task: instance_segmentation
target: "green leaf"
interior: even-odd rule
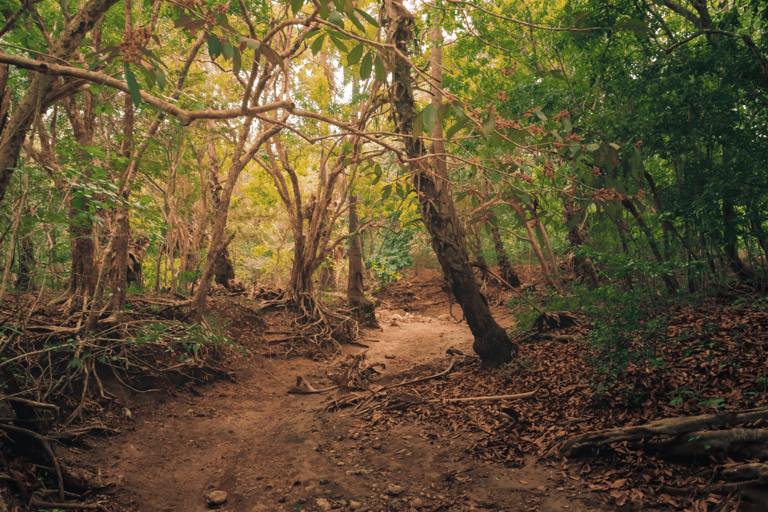
[[[374,61],[375,75],[377,80],[382,81],[382,82],[386,80],[387,75],[385,67],[379,56],[377,56]]]
[[[334,44],[339,50],[341,52],[345,54],[349,52],[349,51],[347,47],[338,37],[335,33],[332,32],[328,34],[331,40]]]
[[[126,80],[129,90],[130,95],[133,101],[134,107],[138,108],[142,103],[139,85],[133,72],[128,63],[124,63],[124,71]]]
[[[233,58],[234,52],[234,48],[230,42],[226,41],[222,49],[224,58],[227,60],[231,60]]]
[[[589,143],[591,144],[587,144],[586,147],[587,151],[592,152],[597,151],[600,147],[600,145],[595,143]]]
[[[291,0],[291,8],[294,15],[302,8],[304,1],[305,0]]]
[[[355,12],[356,12],[362,16],[369,24],[375,28],[379,28],[379,25],[375,18],[374,19],[371,15],[364,11],[356,7]]]
[[[569,118],[565,116],[562,120],[562,122],[563,128],[566,133],[570,133],[572,129],[572,124]]]
[[[82,360],[80,358],[76,357],[75,357],[71,360],[70,365],[70,367],[74,369],[75,369],[79,368],[82,364]]]
[[[545,114],[543,114],[540,110],[536,110],[535,113],[539,119],[546,122],[548,118],[547,118]]]
[[[151,69],[140,67],[139,70],[145,78],[148,89],[151,89],[154,85],[156,81],[156,76],[155,72]]]
[[[638,39],[647,39],[649,35],[653,35],[653,32],[644,21],[636,18],[628,18],[619,22],[611,28],[616,31],[632,31]]]
[[[370,77],[372,69],[373,61],[372,51],[368,51],[362,59],[360,66],[360,77],[362,80],[366,80]]]
[[[382,198],[383,200],[387,200],[391,194],[392,192],[392,185],[391,184],[384,186],[382,189]]]
[[[492,133],[495,128],[495,112],[491,111],[487,119],[482,123],[481,130],[483,134],[487,137]]]
[[[426,127],[428,134],[433,134],[437,124],[438,116],[437,111],[434,105],[430,103],[421,113],[423,120],[425,128]]]
[[[208,51],[209,55],[213,60],[220,55],[221,51],[221,43],[217,35],[213,34],[210,35],[207,42],[208,46]]]
[[[453,136],[467,125],[470,121],[469,117],[464,116],[452,126],[448,129],[445,136],[446,140],[450,140]]]
[[[167,83],[166,81],[166,77],[164,73],[160,68],[156,69],[156,82],[161,91],[164,91],[165,88]]]
[[[241,69],[242,64],[240,51],[236,48],[234,49],[233,60],[233,72],[235,76],[239,75],[239,73]]]
[[[493,183],[498,184],[501,180],[501,176],[499,172],[495,170],[494,169],[491,173],[491,180]]]
[[[424,128],[424,124],[423,111],[417,115],[417,116],[414,122],[413,129],[413,136],[414,140],[422,136]]]
[[[557,79],[564,81],[566,80],[565,74],[564,74],[562,70],[558,69],[554,69],[550,71],[550,75]]]
[[[357,64],[360,60],[363,54],[364,50],[364,44],[359,44],[352,49],[349,53],[347,57],[347,61],[349,65],[353,65]]]
[[[349,19],[355,26],[357,28],[364,34],[365,34],[366,30],[365,31],[365,26],[358,20],[353,11],[349,11],[347,14]]]
[[[314,40],[311,45],[311,50],[313,54],[314,55],[318,55],[317,54],[322,48],[325,38],[326,34],[322,34]]]

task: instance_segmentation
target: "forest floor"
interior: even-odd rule
[[[695,461],[671,461],[623,442],[568,460],[553,451],[565,440],[584,432],[643,424],[662,418],[700,414],[721,410],[740,411],[766,406],[766,359],[763,353],[768,314],[735,296],[698,305],[672,304],[652,356],[665,364],[629,364],[619,378],[610,379],[600,372],[587,341],[595,336],[590,321],[558,332],[560,340],[520,335],[521,349],[516,362],[499,371],[482,372],[471,348],[473,339],[467,326],[447,316],[449,307],[438,272],[428,270],[392,284],[380,293],[377,315],[381,328],[363,330],[357,344],[341,346],[337,355],[302,348],[291,341],[289,312],[274,309],[258,313],[256,304],[241,297],[210,297],[211,322],[222,326],[247,355],[227,349],[214,374],[203,372],[203,378],[166,378],[167,372],[123,382],[102,372],[100,385],[113,398],[89,400],[83,415],[89,435],[71,437],[55,450],[66,466],[90,470],[104,486],[89,492],[88,502],[110,512],[327,510],[421,512],[480,510],[525,511],[691,510],[763,510],[729,496],[696,493],[719,481],[720,470],[736,464],[728,455]],[[336,391],[314,394],[288,394],[300,375],[318,389],[335,384],[331,377],[345,371],[360,354],[362,367],[386,367],[380,376],[367,372],[375,386],[392,385],[375,396],[359,390],[354,401]],[[513,293],[496,285],[486,290],[496,320],[505,328],[511,328],[520,312],[506,306]],[[449,403],[450,399],[516,394],[536,391],[536,398]],[[39,486],[11,460],[0,480]],[[152,363],[159,368],[178,368],[178,354],[161,354]],[[226,492],[226,503],[210,507],[205,500],[216,491]],[[444,376],[398,387],[394,385],[447,370]],[[524,285],[539,279],[531,269],[521,269]],[[451,348],[466,354],[455,358],[445,352]],[[18,493],[10,483],[5,492]]]
[[[472,457],[467,449],[486,435],[473,429],[458,430],[416,421],[377,426],[353,415],[350,409],[326,411],[327,394],[287,394],[298,376],[305,376],[317,388],[333,384],[325,374],[348,355],[365,354],[366,364],[382,363],[387,366],[377,385],[437,373],[450,361],[446,350],[452,347],[471,355],[473,338],[465,322],[437,320],[449,312],[449,304],[439,285],[439,274],[427,270],[426,275],[398,285],[384,296],[378,312],[381,328],[364,330],[357,345],[343,345],[343,353],[330,360],[270,353],[269,340],[246,340],[242,334],[264,327],[239,321],[237,311],[229,311],[221,297],[211,301],[228,322],[228,331],[247,345],[261,343],[260,354],[238,360],[231,367],[234,379],[137,394],[105,382],[131,412],[132,420],[123,420],[120,436],[89,439],[87,448],[70,448],[72,461],[101,471],[103,480],[117,482],[108,510],[165,511],[210,511],[203,496],[220,489],[228,494],[221,511],[334,510],[380,511],[441,510],[587,511],[612,510],[582,483],[562,475],[560,465],[527,456],[514,468]],[[264,315],[268,327],[279,336],[287,320],[282,311]],[[493,310],[498,321],[507,328],[514,320],[506,307]]]

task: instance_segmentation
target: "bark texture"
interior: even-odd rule
[[[414,17],[402,4],[392,0],[385,0],[382,14],[388,42],[396,47],[397,52],[392,52],[392,90],[393,111],[397,133],[404,135],[405,150],[408,156],[413,183],[417,191],[422,219],[431,237],[431,244],[440,264],[445,278],[456,300],[461,306],[468,324],[475,339],[473,348],[480,357],[484,367],[495,367],[511,361],[517,350],[505,331],[493,319],[485,299],[481,294],[470,267],[465,234],[458,218],[450,192],[444,148],[441,141],[442,127],[439,119],[433,135],[435,142],[432,151],[435,156],[429,160],[416,158],[425,156],[426,151],[421,139],[412,136],[416,113],[410,65],[406,58],[409,52],[408,45],[413,39]],[[442,80],[440,43],[436,41],[432,52],[433,102],[438,108],[442,103],[441,84]],[[433,40],[439,39],[439,33],[433,33]]]
[[[55,76],[34,72],[24,97],[14,109],[11,117],[4,128],[0,145],[0,201],[3,200],[15,168],[28,131],[37,116],[41,113],[43,100],[51,91],[57,79]],[[47,53],[46,61],[53,62],[67,61],[74,55],[84,37],[102,16],[118,0],[90,0],[75,14],[59,35],[55,43]]]

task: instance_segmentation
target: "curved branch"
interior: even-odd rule
[[[182,109],[145,91],[141,91],[140,94],[143,102],[153,107],[176,117],[183,126],[187,126],[197,119],[233,119],[281,109],[291,110],[294,104],[290,101],[278,101],[255,107],[218,110],[208,110],[190,111]],[[14,65],[20,68],[32,70],[46,75],[65,76],[83,79],[95,83],[105,85],[130,94],[128,84],[103,73],[45,62],[13,55],[0,54],[0,63],[4,63]]]

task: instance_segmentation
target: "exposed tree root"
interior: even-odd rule
[[[768,458],[768,429],[755,429],[733,428],[725,430],[709,430],[689,432],[666,444],[664,451],[666,455],[673,457],[706,459],[710,457],[721,458],[738,455],[738,457],[764,460]]]
[[[338,352],[341,343],[353,342],[358,338],[359,330],[359,325],[357,321],[345,312],[329,308],[312,293],[295,293],[284,292],[279,298],[263,302],[261,308],[285,308],[295,310],[296,314],[291,323],[292,331],[296,335],[281,341],[293,339],[302,339],[321,349],[333,348],[333,352]]]
[[[665,419],[638,426],[591,432],[574,437],[559,446],[559,453],[569,457],[585,451],[621,442],[644,441],[643,448],[657,450],[663,457],[682,458],[701,462],[713,460],[728,460],[732,464],[734,459],[768,459],[768,429],[742,427],[754,423],[761,425],[768,421],[768,409],[756,409],[739,413],[720,413],[688,417]],[[657,492],[688,495],[694,493],[702,496],[713,494],[736,496],[759,507],[768,502],[768,465],[761,463],[749,463],[722,469],[712,480],[720,481],[699,489],[660,487]],[[557,447],[548,454],[558,452]],[[711,430],[711,428],[724,428],[721,430]]]
[[[768,421],[768,409],[756,409],[739,413],[720,413],[687,417],[669,418],[634,427],[618,428],[586,433],[570,439],[555,449],[565,456],[572,456],[585,450],[602,447],[613,443],[625,441],[635,441],[657,437],[674,437],[685,436],[684,442],[693,441],[691,436],[686,434],[696,433],[696,435],[710,434],[714,433],[705,429],[711,427],[723,427],[755,422],[759,420]],[[730,442],[738,444],[741,433],[734,433]],[[726,440],[720,437],[720,443],[725,447]],[[742,429],[732,429],[723,431],[727,433]],[[707,457],[708,453],[704,452],[700,455]],[[704,447],[707,443],[702,443],[698,446]]]

